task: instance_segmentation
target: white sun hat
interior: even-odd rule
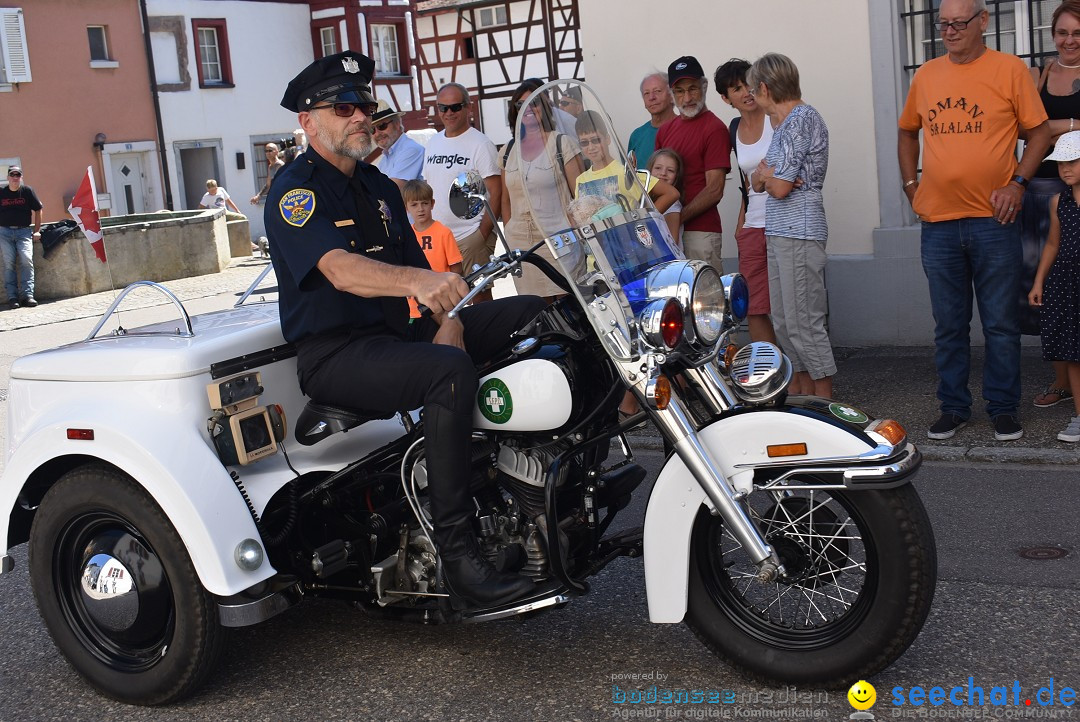
[[[1046,157],[1046,160],[1053,161],[1071,161],[1080,159],[1080,130],[1067,132],[1061,135],[1055,144],[1054,151]]]

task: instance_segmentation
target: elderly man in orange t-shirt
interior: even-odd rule
[[[937,23],[948,55],[926,62],[915,74],[899,124],[898,155],[904,190],[922,224],[921,251],[935,322],[935,355],[941,416],[927,431],[930,439],[948,439],[970,419],[972,399],[969,387],[972,287],[979,307],[986,347],[982,389],[997,440],[1018,440],[1024,433],[1017,413],[1020,397],[1020,333],[1017,300],[1022,264],[1020,236],[1016,220],[1027,183],[1049,146],[1050,132],[1046,114],[1024,63],[1014,56],[986,48],[982,40],[989,18],[984,0],[942,0]],[[1018,165],[1014,149],[1022,128],[1027,141]],[[923,175],[918,179],[919,131],[923,133]]]

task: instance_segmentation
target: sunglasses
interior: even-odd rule
[[[558,105],[561,107],[566,107],[573,104],[579,102],[570,98],[564,98],[559,101]]]
[[[9,172],[11,173],[7,173],[8,177],[22,177],[22,173],[18,172]]]
[[[605,141],[599,137],[586,138],[584,137],[579,137],[579,144],[582,148],[587,147],[594,144],[599,146],[603,145]]]
[[[339,102],[330,104],[318,106],[313,106],[310,110],[323,109],[333,109],[334,113],[337,117],[351,118],[358,109],[364,115],[370,117],[377,111],[377,103],[365,103]]]
[[[387,120],[373,125],[375,131],[381,132],[387,129],[394,122],[391,120]]]
[[[453,113],[459,112],[467,105],[463,102],[451,104],[436,104],[440,113],[455,112]]]

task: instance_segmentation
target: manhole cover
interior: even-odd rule
[[[1052,560],[1064,558],[1069,554],[1068,550],[1063,548],[1052,546],[1037,546],[1035,547],[1021,548],[1019,554],[1021,558],[1032,560]]]

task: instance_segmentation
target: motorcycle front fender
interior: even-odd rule
[[[721,482],[731,484],[737,475],[753,475],[755,466],[776,463],[768,455],[768,446],[806,443],[808,454],[786,458],[785,463],[791,466],[806,465],[809,472],[819,460],[855,459],[874,450],[873,440],[861,431],[818,414],[795,408],[747,410],[727,416],[698,431],[698,437],[725,477]],[[680,623],[686,613],[691,536],[695,519],[703,504],[713,511],[713,506],[705,492],[681,459],[674,453],[668,460],[652,489],[646,512],[643,541],[646,588],[650,620],[655,623]]]

